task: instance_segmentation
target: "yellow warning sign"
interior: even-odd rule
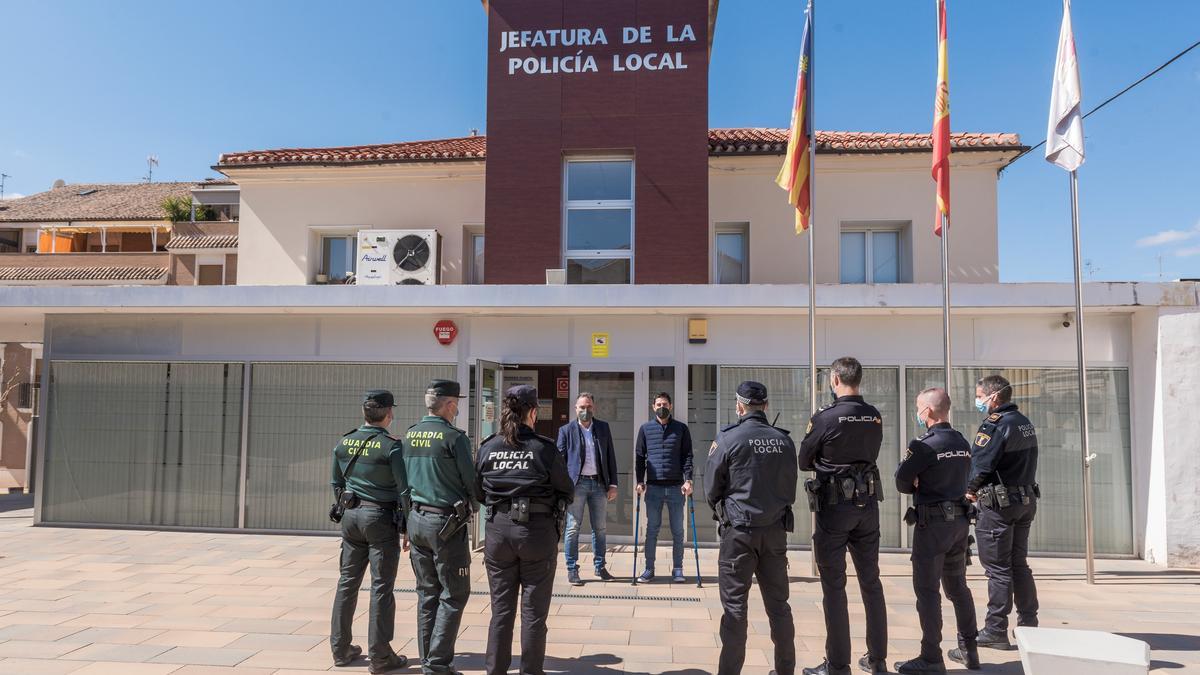
[[[591,333],[591,354],[593,358],[609,358],[609,343],[610,335],[607,333]]]

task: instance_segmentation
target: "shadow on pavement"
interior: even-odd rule
[[[544,667],[547,673],[568,673],[572,675],[652,675],[648,672],[628,670],[623,667],[624,660],[612,654],[590,654],[575,658],[546,657]],[[458,669],[475,670],[484,670],[484,656],[479,654],[457,654],[453,665]],[[696,669],[675,669],[671,670],[655,671],[663,675],[709,675],[707,671]],[[510,671],[520,666],[520,653],[514,653]]]
[[[0,495],[0,513],[29,509],[34,508],[33,494],[16,493],[18,494],[12,494]]]
[[[1153,651],[1200,651],[1200,635],[1171,634],[1157,633],[1116,633],[1119,635],[1146,642]]]

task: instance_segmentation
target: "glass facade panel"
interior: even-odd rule
[[[575,251],[609,251],[630,250],[632,246],[632,208],[608,208],[606,209],[570,209],[567,213],[567,247]]]
[[[361,405],[364,390],[380,388],[391,390],[397,402],[392,432],[407,428],[425,415],[424,392],[429,381],[436,378],[455,379],[456,365],[351,364],[335,363],[260,363],[252,365],[247,483],[246,524],[248,528],[287,530],[332,530],[336,527],[327,519],[327,507],[332,499],[331,478],[332,450],[342,435],[362,424]]]
[[[715,437],[717,429],[717,367],[712,365],[690,365],[688,373],[688,425],[693,440],[694,458],[694,480],[697,540],[706,543],[719,543],[711,509],[706,501],[705,458]]]
[[[628,160],[614,161],[571,161],[567,163],[567,200],[572,201],[628,200],[632,199],[632,180],[633,162]]]
[[[243,374],[242,364],[208,363],[143,363],[53,361],[51,365],[50,408],[42,518],[47,522],[236,528]]]
[[[743,380],[759,381],[766,386],[770,399],[767,415],[779,427],[791,430],[792,437],[798,447],[810,419],[808,367],[721,367],[720,372],[719,419],[722,426],[736,422],[734,389]],[[901,529],[901,504],[886,478],[892,475],[901,455],[898,417],[898,368],[865,368],[861,388],[865,400],[879,409],[884,422],[884,438],[878,462],[884,481],[884,500],[880,505],[881,546],[898,548],[903,544]],[[793,508],[797,517],[795,531],[789,535],[789,544],[809,545],[811,538],[811,520],[803,490],[803,481],[812,474],[801,473],[797,488],[797,500]],[[828,368],[819,368],[818,373],[818,391],[822,393],[818,405],[829,403]]]
[[[841,283],[867,283],[866,254],[866,232],[843,232],[841,236],[840,255],[840,277]]]
[[[1000,373],[1013,384],[1013,400],[1036,427],[1039,443],[1038,481],[1043,494],[1029,540],[1031,552],[1084,553],[1083,507],[1077,372],[1069,368],[954,368],[952,424],[971,441],[983,417],[974,408],[974,385],[980,377]],[[1097,455],[1092,466],[1095,551],[1104,554],[1133,554],[1128,370],[1120,368],[1091,368],[1088,373],[1089,433],[1090,451]],[[908,415],[916,415],[912,399],[926,387],[943,385],[942,368],[911,368],[907,370],[905,407]]]
[[[567,279],[569,284],[630,284],[631,262],[630,258],[581,258],[567,260]]]
[[[900,274],[899,261],[899,233],[894,231],[880,231],[871,233],[872,247],[872,283],[898,283]]]

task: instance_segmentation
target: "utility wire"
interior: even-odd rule
[[[1085,119],[1106,106],[1113,101],[1130,91],[1143,82],[1149,79],[1186,54],[1200,45],[1200,41],[1197,41],[1152,71],[1109,98],[1082,116],[1082,119]],[[1042,141],[1026,150],[1017,156],[1003,168],[1010,166],[1022,157],[1043,146],[1046,141]]]

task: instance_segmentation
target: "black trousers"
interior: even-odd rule
[[[912,553],[913,585],[920,624],[922,630],[921,657],[928,662],[943,662],[943,657],[940,645],[942,637],[942,613],[939,583],[954,607],[959,643],[974,644],[978,631],[972,595],[966,581],[966,559],[970,521],[965,515],[948,522],[940,516],[932,515],[926,524],[915,526]]]
[[[485,565],[489,580],[492,609],[485,666],[488,675],[506,675],[512,659],[511,647],[515,620],[519,601],[522,622],[521,641],[521,675],[543,675],[547,629],[546,622],[550,607],[557,555],[558,535],[554,517],[534,513],[526,523],[514,523],[506,512],[499,512],[487,523],[485,531]]]
[[[846,553],[848,549],[853,561],[866,614],[866,643],[871,659],[884,660],[887,654],[887,628],[886,605],[879,573],[879,549],[880,537],[878,502],[870,500],[863,507],[849,501],[833,505],[825,504],[817,514],[813,542],[823,593],[823,605],[827,636],[826,643],[826,658],[832,670],[849,667],[851,650],[846,588]]]
[[[365,504],[346,511],[341,522],[342,540],[340,563],[340,576],[334,598],[332,613],[330,645],[335,659],[346,658],[351,647],[353,622],[360,586],[369,563],[371,573],[370,603],[368,623],[368,656],[374,662],[383,662],[394,653],[390,644],[394,633],[395,605],[394,586],[400,554],[399,534],[394,521],[394,509]]]
[[[719,590],[724,611],[720,625],[721,649],[718,675],[735,675],[741,672],[745,658],[747,631],[747,607],[752,578],[757,579],[770,627],[771,637],[775,647],[774,662],[777,675],[793,675],[796,663],[794,626],[789,597],[786,531],[781,523],[774,526],[754,528],[726,527],[721,538],[719,561]]]
[[[988,608],[984,628],[990,633],[1002,633],[1008,630],[1008,619],[1015,601],[1019,626],[1037,627],[1038,598],[1033,575],[1027,561],[1030,529],[1036,513],[1037,504],[1035,499],[1028,505],[1014,503],[1005,509],[982,508],[976,522],[976,536],[979,548],[979,558],[988,579]]]
[[[410,555],[417,591],[417,641],[422,670],[427,675],[454,672],[452,668],[456,640],[465,608],[470,596],[470,552],[467,527],[461,529],[447,541],[442,541],[437,535],[450,516],[414,510],[408,515],[408,532],[411,544]]]

